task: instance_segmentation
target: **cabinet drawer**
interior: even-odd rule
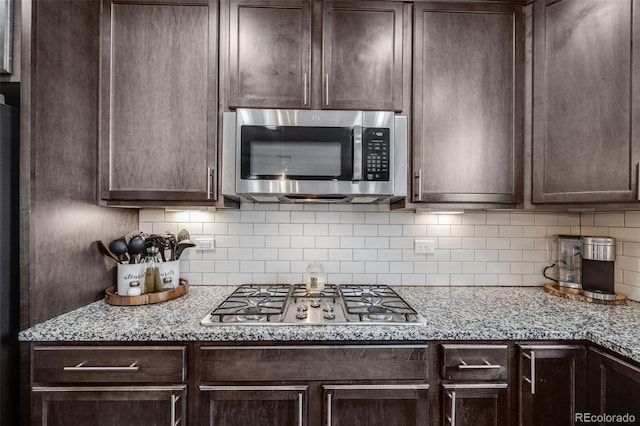
[[[129,347],[111,346],[35,346],[32,353],[33,377],[33,383],[115,383],[184,382],[186,375],[186,346],[133,346]]]
[[[427,346],[312,346],[298,347],[294,346],[222,347],[205,346],[200,349],[200,364],[201,378],[202,382],[271,381],[356,380],[424,380],[428,378]]]
[[[508,345],[464,345],[454,344],[450,345],[442,344],[443,352],[443,366],[442,377],[446,380],[506,380],[508,373]]]

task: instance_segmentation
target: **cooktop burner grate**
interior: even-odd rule
[[[233,293],[229,296],[216,308],[211,312],[211,316],[216,318],[218,322],[224,323],[225,322],[264,321],[269,322],[280,321],[284,314],[291,291],[291,285],[281,284],[263,285],[245,284],[235,289]]]
[[[390,287],[386,285],[340,285],[339,291],[344,303],[344,308],[347,315],[357,317],[357,320],[365,322],[371,321],[402,322],[400,321],[413,322],[418,320],[419,314],[400,296]]]

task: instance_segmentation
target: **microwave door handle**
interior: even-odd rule
[[[356,181],[362,180],[362,154],[363,150],[362,143],[362,126],[356,125],[353,129],[353,180]]]

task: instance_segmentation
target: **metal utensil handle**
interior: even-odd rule
[[[530,361],[531,378],[530,379],[526,377],[523,376],[523,378],[526,382],[530,383],[531,390],[531,394],[534,395],[535,393],[535,354],[533,350],[531,350],[529,356],[528,354],[523,352],[523,356],[529,359]]]
[[[332,395],[333,394],[329,393],[327,395],[327,426],[332,426]]]
[[[362,180],[362,156],[363,152],[362,137],[362,126],[358,125],[353,127],[353,181]]]
[[[456,395],[455,391],[451,391],[453,392],[448,392],[447,395],[451,400],[451,415],[448,419],[451,425],[451,426],[455,426],[456,420]]]
[[[298,395],[298,426],[303,426],[303,395],[304,394],[300,393]]]
[[[131,365],[127,366],[89,366],[83,366],[88,361],[84,361],[76,366],[65,366],[62,371],[74,371],[97,372],[111,372],[134,371],[138,371],[140,367],[136,365],[137,361],[134,361]]]

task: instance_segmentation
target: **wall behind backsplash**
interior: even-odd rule
[[[215,235],[216,251],[187,250],[180,261],[181,275],[193,285],[236,285],[244,283],[302,282],[302,276],[309,262],[322,262],[331,283],[375,283],[399,285],[440,286],[540,286],[546,282],[541,270],[548,265],[548,241],[558,234],[611,236],[617,239],[616,291],[640,302],[640,212],[596,213],[517,212],[466,212],[462,214],[423,214],[401,211],[389,211],[389,205],[345,205],[243,204],[240,210],[210,211],[167,211],[160,209],[141,209],[139,217],[141,230],[150,233],[176,232],[185,227],[194,236]],[[414,239],[435,239],[435,254],[414,254]]]

